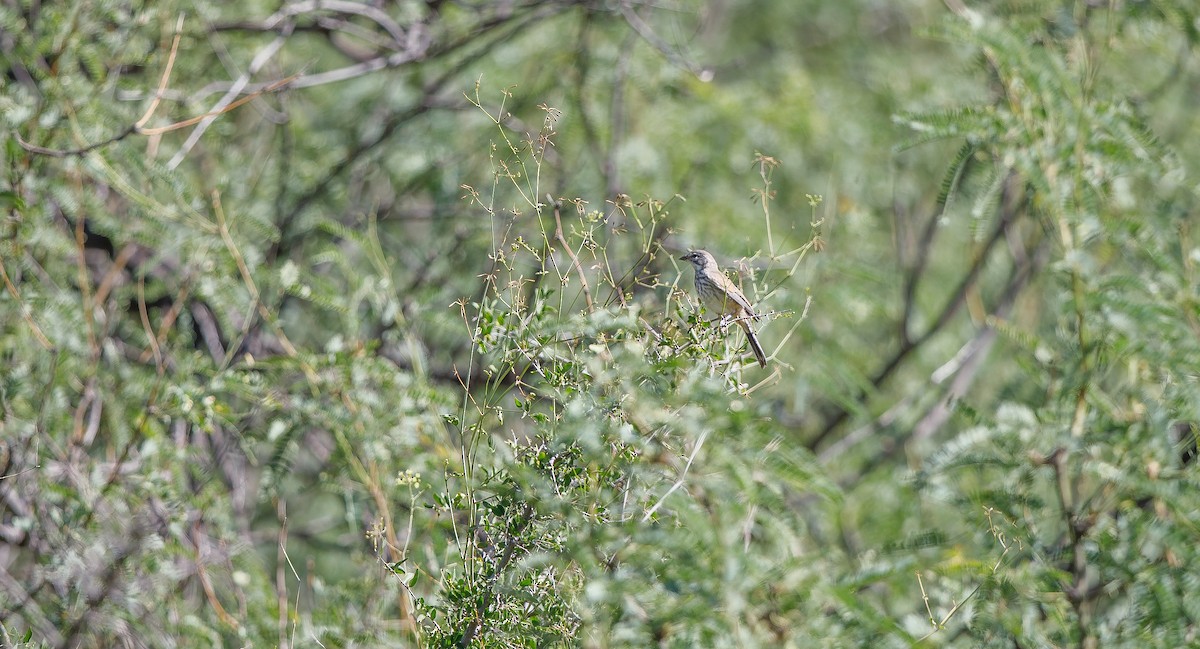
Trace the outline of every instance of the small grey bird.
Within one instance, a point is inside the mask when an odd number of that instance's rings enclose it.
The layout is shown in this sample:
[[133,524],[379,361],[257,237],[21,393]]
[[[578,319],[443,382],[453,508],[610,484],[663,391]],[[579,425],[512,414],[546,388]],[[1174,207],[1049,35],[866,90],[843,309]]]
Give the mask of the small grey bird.
[[696,288],[702,303],[722,317],[733,317],[745,332],[751,348],[761,367],[767,367],[767,358],[750,323],[751,319],[758,317],[744,294],[721,271],[714,257],[706,250],[694,250],[679,259],[691,262],[694,268]]

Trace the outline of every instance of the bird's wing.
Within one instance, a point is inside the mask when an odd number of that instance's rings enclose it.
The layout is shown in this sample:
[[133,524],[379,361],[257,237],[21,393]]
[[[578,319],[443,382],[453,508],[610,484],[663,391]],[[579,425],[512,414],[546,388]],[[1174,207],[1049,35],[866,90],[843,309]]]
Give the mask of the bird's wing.
[[724,287],[728,296],[744,310],[748,316],[755,317],[753,308],[740,289],[730,280],[722,274],[721,276],[724,281]]

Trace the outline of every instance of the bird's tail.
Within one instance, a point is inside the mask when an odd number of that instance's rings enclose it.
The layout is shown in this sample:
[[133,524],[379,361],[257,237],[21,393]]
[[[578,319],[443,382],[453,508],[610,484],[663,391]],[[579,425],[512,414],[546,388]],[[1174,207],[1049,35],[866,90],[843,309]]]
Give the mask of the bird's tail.
[[765,368],[767,365],[767,360],[766,355],[759,342],[755,333],[748,323],[744,322],[740,322],[746,334],[748,341],[753,352],[761,367]]

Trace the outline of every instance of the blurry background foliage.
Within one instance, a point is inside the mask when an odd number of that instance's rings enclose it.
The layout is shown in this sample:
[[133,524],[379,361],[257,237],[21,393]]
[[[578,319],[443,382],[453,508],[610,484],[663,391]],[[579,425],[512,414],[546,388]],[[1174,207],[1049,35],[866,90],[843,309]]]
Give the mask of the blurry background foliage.
[[[1041,1],[645,2],[634,0],[163,2],[0,2],[4,165],[0,200],[0,645],[25,647],[316,646],[1184,647],[1200,643],[1200,500],[1195,467],[1200,336],[1196,202],[1197,9],[1190,0]],[[690,271],[677,257],[692,246],[711,249],[758,306],[771,368],[759,370],[738,331],[695,312]]]

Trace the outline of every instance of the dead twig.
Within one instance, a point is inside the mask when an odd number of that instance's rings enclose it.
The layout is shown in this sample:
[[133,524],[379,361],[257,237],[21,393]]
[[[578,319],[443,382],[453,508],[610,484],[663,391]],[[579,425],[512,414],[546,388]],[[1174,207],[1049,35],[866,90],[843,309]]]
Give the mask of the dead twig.
[[594,306],[588,282],[584,271],[578,258],[566,240],[563,232],[561,220],[561,202],[555,200],[549,195],[547,195],[547,201],[551,203],[556,225],[555,236],[558,241],[571,259],[582,284],[582,288],[587,304],[589,313],[594,310]]

